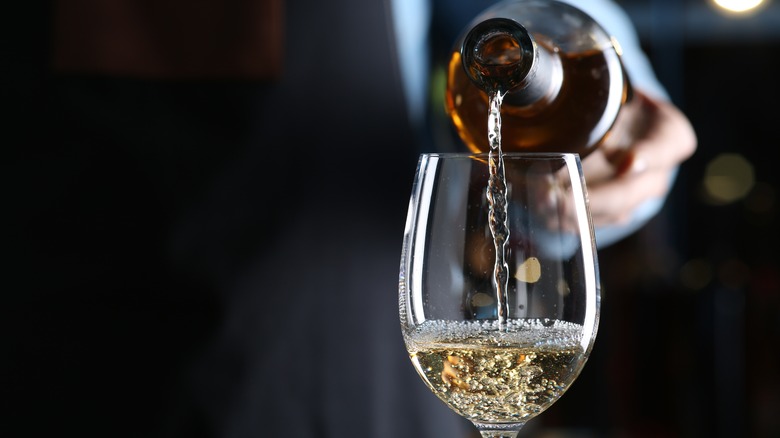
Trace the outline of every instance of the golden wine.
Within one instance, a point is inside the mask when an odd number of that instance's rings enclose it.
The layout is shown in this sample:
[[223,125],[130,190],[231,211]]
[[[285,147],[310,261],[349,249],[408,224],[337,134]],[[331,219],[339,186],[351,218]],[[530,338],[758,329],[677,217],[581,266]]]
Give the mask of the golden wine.
[[407,341],[407,348],[416,370],[433,392],[452,409],[469,420],[480,423],[511,423],[524,422],[545,410],[565,392],[580,372],[586,360],[586,353],[579,342],[583,326],[560,321],[510,320],[506,329],[499,329],[497,324],[490,322],[425,322]]

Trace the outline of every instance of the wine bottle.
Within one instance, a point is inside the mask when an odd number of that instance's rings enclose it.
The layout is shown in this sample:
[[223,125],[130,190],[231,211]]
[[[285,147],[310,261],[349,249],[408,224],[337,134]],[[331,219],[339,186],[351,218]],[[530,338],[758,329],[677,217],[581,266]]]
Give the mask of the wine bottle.
[[448,66],[445,106],[459,136],[473,152],[486,152],[490,150],[488,142],[488,95],[501,92],[504,96],[501,106],[503,152],[519,151],[575,152],[584,157],[611,138],[621,137],[632,130],[618,125],[631,122],[625,117],[618,117],[632,96],[631,84],[622,64],[620,46],[593,18],[570,4],[552,0],[508,0],[496,4],[483,11],[467,26],[454,44]]

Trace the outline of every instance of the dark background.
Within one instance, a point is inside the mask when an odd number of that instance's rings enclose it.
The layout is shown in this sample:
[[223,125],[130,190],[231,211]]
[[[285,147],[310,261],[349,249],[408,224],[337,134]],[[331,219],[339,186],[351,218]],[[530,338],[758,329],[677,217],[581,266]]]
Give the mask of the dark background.
[[[275,406],[250,396],[274,387],[241,384],[255,355],[285,352],[275,369],[299,370],[301,356],[287,352],[292,341],[313,337],[320,358],[351,354],[338,337],[315,330],[278,338],[264,320],[279,324],[355,311],[371,292],[374,315],[338,323],[333,330],[365,332],[375,320],[385,321],[397,355],[403,355],[393,320],[397,261],[416,148],[404,126],[397,86],[385,86],[388,60],[356,64],[348,49],[369,48],[384,23],[374,3],[335,2],[314,12],[291,0],[286,17],[305,20],[287,33],[312,32],[322,38],[290,38],[291,48],[310,55],[289,64],[282,90],[293,93],[286,106],[257,103],[282,101],[280,89],[262,81],[230,80],[177,82],[58,72],[51,69],[53,3],[11,4],[3,15],[3,135],[2,184],[3,264],[0,434],[4,436],[46,436],[64,431],[97,436],[243,436],[234,430],[252,430],[252,412],[274,412]],[[773,2],[751,17],[729,17],[715,11],[708,1],[622,0],[663,83],[694,124],[700,142],[696,154],[684,164],[664,212],[637,234],[600,252],[604,292],[602,323],[594,352],[580,379],[559,402],[527,427],[527,436],[780,437],[780,268],[778,261],[778,174],[771,151],[780,143],[777,116],[780,39],[780,5]],[[289,390],[317,400],[364,392],[361,370],[352,369],[356,387],[332,387],[312,377],[294,382]],[[384,383],[399,390],[378,395],[408,403],[403,385],[426,397],[407,363],[406,384]],[[334,25],[347,7],[366,24],[352,33]],[[293,429],[344,431],[326,420],[310,425],[296,418]],[[235,322],[253,321],[248,332],[232,337],[224,335]],[[285,290],[322,290],[303,303]],[[249,415],[232,415],[237,408],[221,401],[242,399]],[[720,192],[744,184],[745,193],[723,199]],[[339,368],[337,361],[323,358],[318,373]],[[737,172],[744,161],[752,168],[752,180]],[[347,282],[351,284],[334,305],[330,297]],[[344,153],[358,154],[360,165],[348,163]],[[408,422],[389,414],[385,426]],[[723,157],[731,159],[723,168],[709,167]],[[274,431],[272,414],[258,416]],[[351,130],[338,114],[350,114]],[[272,373],[267,381],[285,381]]]

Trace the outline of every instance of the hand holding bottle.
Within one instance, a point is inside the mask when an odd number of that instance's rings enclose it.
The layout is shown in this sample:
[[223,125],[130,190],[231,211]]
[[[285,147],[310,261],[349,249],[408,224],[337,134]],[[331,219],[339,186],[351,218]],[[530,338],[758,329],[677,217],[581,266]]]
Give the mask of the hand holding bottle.
[[[657,213],[670,189],[679,165],[694,153],[697,145],[695,133],[686,116],[672,103],[654,98],[633,86],[622,62],[622,50],[617,41],[591,17],[573,6],[556,0],[508,0],[493,5],[476,17],[455,43],[448,68],[448,84],[446,92],[446,108],[460,137],[471,151],[487,151],[487,94],[492,90],[504,94],[501,110],[504,151],[551,152],[578,152],[582,158],[594,223],[597,228],[635,228]],[[616,240],[611,236],[602,242]]]
[[633,125],[641,128],[631,133],[632,139],[626,144],[612,146],[607,144],[595,151],[582,162],[587,183],[594,225],[598,227],[624,224],[630,220],[637,207],[648,201],[665,197],[670,189],[678,166],[695,152],[697,145],[696,135],[687,117],[672,103],[650,97],[637,89],[626,113],[641,122]]

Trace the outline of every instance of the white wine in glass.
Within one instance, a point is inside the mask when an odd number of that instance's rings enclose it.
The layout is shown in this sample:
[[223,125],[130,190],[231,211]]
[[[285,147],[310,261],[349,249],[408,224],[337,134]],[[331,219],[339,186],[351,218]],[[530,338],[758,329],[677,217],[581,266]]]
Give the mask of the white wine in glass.
[[472,422],[484,437],[514,437],[527,421],[544,411],[567,390],[582,370],[595,340],[599,318],[600,290],[595,242],[579,155],[564,153],[509,153],[500,155],[502,175],[497,187],[490,154],[421,154],[406,222],[400,271],[399,306],[403,338],[412,363],[427,386],[455,412]]

